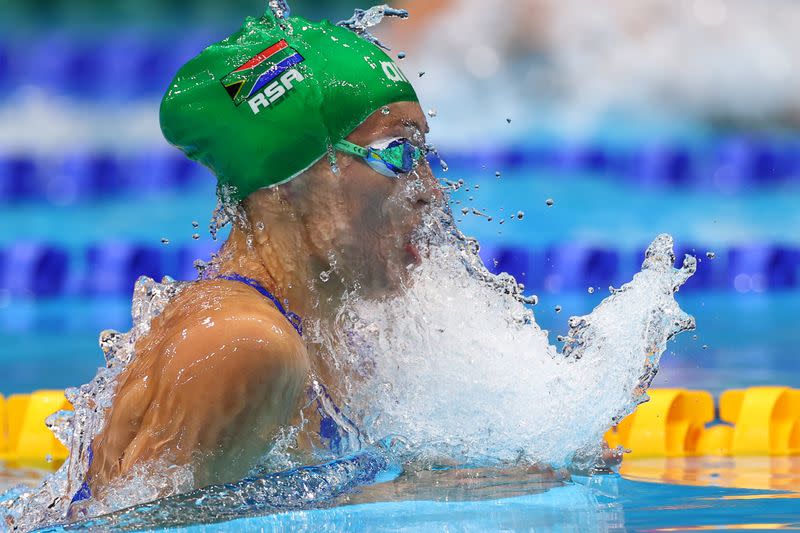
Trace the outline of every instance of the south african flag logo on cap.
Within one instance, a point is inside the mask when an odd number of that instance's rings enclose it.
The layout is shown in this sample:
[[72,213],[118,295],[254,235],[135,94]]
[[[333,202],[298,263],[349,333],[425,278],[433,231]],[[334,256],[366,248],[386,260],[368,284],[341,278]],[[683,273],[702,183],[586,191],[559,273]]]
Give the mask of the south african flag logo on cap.
[[304,61],[303,56],[288,45],[283,39],[268,47],[248,60],[220,80],[236,106],[246,101],[263,89],[267,85],[293,66]]

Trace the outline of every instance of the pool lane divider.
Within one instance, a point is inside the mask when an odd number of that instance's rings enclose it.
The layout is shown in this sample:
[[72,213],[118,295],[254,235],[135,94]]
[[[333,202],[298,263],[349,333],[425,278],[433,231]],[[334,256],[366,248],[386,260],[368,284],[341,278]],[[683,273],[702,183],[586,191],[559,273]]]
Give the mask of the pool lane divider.
[[[621,446],[633,450],[625,458],[687,457],[701,456],[800,456],[800,389],[778,386],[726,390],[720,395],[716,407],[713,396],[708,391],[680,389],[651,389],[648,393],[651,399],[605,434],[609,446]],[[45,419],[54,412],[72,408],[60,390],[42,390],[29,394],[16,394],[5,398],[0,394],[0,461],[11,467],[29,467],[53,470],[66,460],[69,451],[57,441],[45,423]]]
[[0,460],[10,467],[25,467],[55,470],[67,459],[68,451],[55,437],[45,423],[46,417],[60,410],[71,410],[73,406],[65,399],[63,390],[41,390],[30,394],[15,394],[5,398],[0,394]]
[[[196,259],[208,260],[219,251],[220,244],[209,239],[174,244],[168,246],[142,242],[106,241],[71,247],[62,243],[21,240],[0,245],[0,287],[13,299],[76,297],[90,298],[129,297],[136,281],[142,274],[157,280],[167,275],[180,280],[195,280],[198,272],[193,265]],[[545,246],[512,245],[488,241],[481,245],[480,256],[493,273],[507,272],[526,285],[529,291],[555,294],[625,284],[641,267],[645,245],[620,249],[579,242],[561,242]],[[800,246],[777,243],[745,243],[724,248],[687,243],[675,249],[679,264],[687,253],[699,257],[698,271],[682,286],[681,291],[733,290],[742,293],[778,292],[800,289]],[[706,254],[713,250],[715,254],[712,261]]]
[[626,457],[637,458],[709,456],[779,456],[800,455],[800,390],[779,386],[727,390],[721,394],[715,412],[713,398],[709,392],[681,389],[655,389],[648,391],[650,401],[639,406],[636,411],[624,419],[606,434],[606,439],[611,447],[620,445],[632,451]]

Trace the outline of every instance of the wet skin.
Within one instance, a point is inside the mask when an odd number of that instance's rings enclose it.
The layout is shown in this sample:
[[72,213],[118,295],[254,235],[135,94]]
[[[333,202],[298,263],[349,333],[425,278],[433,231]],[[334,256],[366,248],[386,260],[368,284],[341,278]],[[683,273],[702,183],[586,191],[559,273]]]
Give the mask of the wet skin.
[[[136,358],[119,378],[118,392],[107,414],[105,428],[93,441],[94,458],[86,478],[95,497],[102,498],[105,490],[137,467],[157,459],[192,467],[195,487],[241,479],[270,447],[277,429],[293,420],[298,414],[315,360],[314,348],[308,346],[274,305],[257,291],[241,283],[222,280],[197,281],[182,290],[152,322],[150,332],[136,344]],[[219,274],[236,273],[256,280],[305,319],[331,320],[341,293],[355,288],[370,297],[389,293],[403,280],[408,266],[420,260],[411,238],[427,206],[442,200],[442,193],[426,162],[402,179],[387,178],[373,171],[362,160],[338,153],[336,173],[325,158],[287,184],[253,193],[243,202],[244,219],[235,224],[220,256]],[[366,147],[388,138],[405,137],[422,147],[427,126],[424,114],[417,103],[405,102],[390,105],[388,114],[376,110],[347,140]],[[317,368],[317,375],[335,380],[333,372]],[[321,271],[332,272],[327,282],[320,278]]]

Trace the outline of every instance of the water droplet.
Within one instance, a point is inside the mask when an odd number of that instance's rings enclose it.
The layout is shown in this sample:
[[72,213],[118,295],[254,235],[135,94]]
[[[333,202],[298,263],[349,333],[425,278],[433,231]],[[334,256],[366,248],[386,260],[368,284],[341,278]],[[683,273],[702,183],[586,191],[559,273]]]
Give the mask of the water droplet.
[[547,206],[550,207],[554,205],[554,201],[552,198],[548,198],[545,203],[546,203]]
[[477,190],[480,188],[480,185],[478,184],[476,184],[472,187]]
[[264,223],[261,221],[260,221],[256,224],[256,228],[260,231],[263,231],[265,227]]
[[502,218],[499,222],[500,225],[504,224],[505,220],[503,219]]
[[707,251],[706,255],[709,260],[711,260],[715,259],[716,255],[715,252],[711,251]]
[[381,112],[383,115],[387,115],[390,114],[390,108],[387,106],[385,106],[381,108]]
[[51,454],[47,454],[45,457],[45,461],[48,463],[52,463],[53,461],[53,457]]
[[473,198],[475,197],[472,196],[468,197],[468,199],[469,201],[473,201],[475,199]]
[[284,19],[288,17],[291,11],[288,4],[285,0],[269,0],[268,4],[270,8],[276,17],[280,19]]
[[493,221],[493,217],[488,217],[487,220],[488,222],[492,222]]
[[506,121],[509,125],[512,121],[512,119],[510,118],[506,118]]
[[[446,172],[449,170],[449,166],[447,164],[444,160],[440,160],[440,166],[443,171]],[[461,179],[460,181],[462,181]]]
[[436,117],[438,113],[437,112],[435,109],[429,109],[428,112],[429,117]]
[[558,335],[557,337],[557,341],[560,342],[564,342],[566,339],[566,337],[561,335]]
[[425,72],[424,71],[420,71],[419,74],[419,76],[420,78],[424,76],[425,74]]
[[199,226],[199,222],[195,221],[192,221],[192,224],[193,228],[198,228]]
[[398,51],[397,58],[401,60],[406,58],[406,53],[402,51],[400,51],[399,53]]
[[698,336],[699,335],[695,334],[693,336],[692,334],[692,339],[694,340],[698,340]]
[[194,233],[192,236],[192,239],[197,240],[199,240],[200,236],[198,233]]
[[461,209],[462,214],[467,214],[469,210],[469,209],[465,207]]
[[164,245],[168,245],[170,241],[166,238],[161,238],[161,243]]
[[556,305],[555,307],[555,311],[556,313],[560,313],[562,311],[562,307],[560,305]]
[[593,294],[595,292],[595,288],[593,287],[588,287],[587,291],[588,291],[589,294]]
[[518,211],[516,216],[518,220],[522,220],[523,219],[525,215],[523,211]]
[[320,280],[324,283],[328,282],[330,278],[330,272],[326,271],[322,271],[319,275]]
[[707,350],[709,346],[707,344],[703,344],[702,347],[703,350]]
[[496,171],[495,174],[496,177],[499,178],[501,177],[501,173],[500,171]]

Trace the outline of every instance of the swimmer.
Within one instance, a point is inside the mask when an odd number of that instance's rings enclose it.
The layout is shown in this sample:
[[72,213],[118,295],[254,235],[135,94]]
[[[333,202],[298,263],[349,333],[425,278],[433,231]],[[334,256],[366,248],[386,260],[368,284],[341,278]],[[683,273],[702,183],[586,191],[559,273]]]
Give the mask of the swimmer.
[[[442,202],[443,195],[424,157],[428,126],[416,94],[397,64],[381,49],[347,29],[294,17],[278,20],[270,14],[248,19],[238,33],[206,49],[180,69],[161,103],[161,127],[168,141],[211,169],[218,178],[221,194],[240,210],[211,274],[184,287],[151,324],[149,333],[137,342],[135,358],[118,379],[118,389],[102,432],[93,440],[89,471],[73,502],[99,497],[138,468],[158,460],[192,469],[194,487],[241,480],[270,448],[280,427],[297,420],[300,408],[308,401],[309,377],[316,350],[303,338],[303,324],[331,318],[344,292],[356,289],[371,297],[387,294],[400,285],[409,267],[421,259],[411,239],[427,207]],[[328,380],[333,372],[317,369]],[[320,429],[325,420],[309,421]]]

